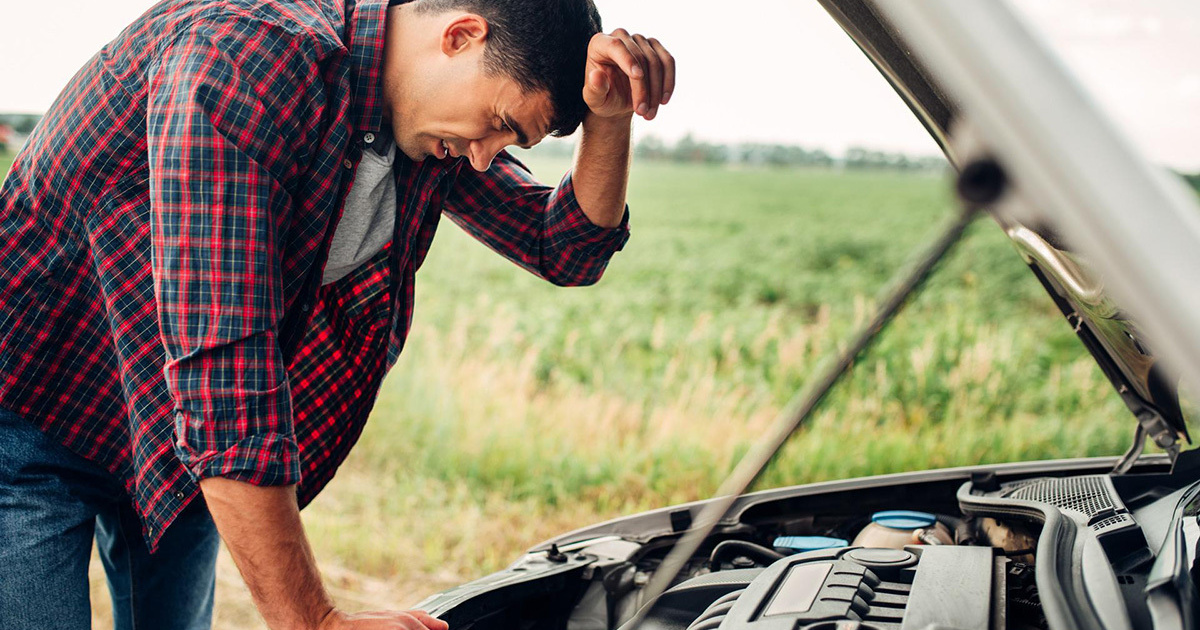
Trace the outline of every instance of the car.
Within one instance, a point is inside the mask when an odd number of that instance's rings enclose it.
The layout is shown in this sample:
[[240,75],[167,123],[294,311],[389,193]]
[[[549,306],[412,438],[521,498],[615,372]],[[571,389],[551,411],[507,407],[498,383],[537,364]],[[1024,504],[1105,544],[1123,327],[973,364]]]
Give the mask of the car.
[[[1179,391],[1200,391],[1200,212],[1195,195],[1160,167],[1150,164],[1111,126],[1067,71],[1007,4],[993,0],[819,0],[941,145],[956,174],[956,192],[964,207],[894,287],[874,318],[818,376],[800,404],[772,428],[713,499],[623,517],[570,532],[536,546],[500,572],[439,593],[418,604],[457,630],[513,628],[583,630],[792,630],[961,628],[1170,629],[1199,627],[1200,453],[1183,447],[1191,442]],[[1004,232],[1129,408],[1132,443],[1126,455],[921,471],[744,493],[767,462],[947,252],[976,215],[987,213]]]

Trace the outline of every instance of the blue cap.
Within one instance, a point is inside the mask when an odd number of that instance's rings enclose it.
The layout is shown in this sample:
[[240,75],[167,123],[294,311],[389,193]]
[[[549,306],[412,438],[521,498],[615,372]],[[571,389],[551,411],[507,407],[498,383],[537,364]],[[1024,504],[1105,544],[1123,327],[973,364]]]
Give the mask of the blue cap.
[[849,545],[847,540],[838,538],[819,536],[779,536],[772,542],[775,548],[791,551],[795,553],[800,553],[817,550],[845,547]]
[[872,515],[871,521],[883,527],[901,530],[913,530],[926,527],[930,527],[936,524],[937,520],[934,514],[916,511],[901,510],[880,511]]

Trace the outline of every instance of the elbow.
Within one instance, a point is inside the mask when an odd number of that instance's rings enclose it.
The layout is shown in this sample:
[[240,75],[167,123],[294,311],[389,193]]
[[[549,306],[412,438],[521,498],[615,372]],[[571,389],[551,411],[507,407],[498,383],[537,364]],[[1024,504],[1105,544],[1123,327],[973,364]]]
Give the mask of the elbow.
[[563,287],[584,287],[596,284],[602,278],[607,262],[579,269],[566,271],[559,269],[543,270],[542,277],[556,286]]
[[563,279],[547,278],[553,285],[560,287],[583,287],[595,285],[599,281],[599,277],[594,278],[580,279]]
[[563,287],[577,287],[594,285],[602,278],[612,257],[624,242],[623,238],[619,243],[614,241],[601,244],[591,243],[561,248],[548,252],[544,252],[537,266],[535,273],[555,285]]

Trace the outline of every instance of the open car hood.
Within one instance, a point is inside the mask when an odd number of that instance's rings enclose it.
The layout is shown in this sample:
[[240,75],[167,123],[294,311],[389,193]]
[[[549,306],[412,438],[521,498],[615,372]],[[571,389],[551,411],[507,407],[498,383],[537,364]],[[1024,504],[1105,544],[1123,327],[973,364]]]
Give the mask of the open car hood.
[[[1024,211],[1003,212],[1001,207],[990,207],[991,213],[1057,305],[1137,420],[1137,439],[1123,463],[1126,468],[1139,453],[1146,436],[1169,453],[1176,454],[1181,443],[1190,441],[1177,392],[1177,375],[1191,367],[1174,360],[1175,371],[1165,369],[1155,352],[1163,343],[1182,344],[1176,356],[1189,357],[1188,345],[1199,337],[1170,333],[1153,336],[1159,345],[1149,340],[1135,319],[1179,306],[1158,290],[1157,301],[1141,300],[1124,290],[1121,303],[1139,308],[1121,309],[1097,269],[1109,271],[1123,259],[1140,266],[1138,244],[1116,240],[1117,247],[1107,246],[1093,234],[1075,234],[1069,220],[1059,220],[1064,200],[1050,189],[1019,180],[1021,168],[1045,172],[1045,167],[1022,160],[1020,150],[1003,155],[1003,143],[978,141],[978,137],[1012,137],[1017,131],[1055,122],[1024,120],[1008,111],[1007,127],[998,123],[1002,117],[979,115],[979,108],[971,109],[969,96],[979,97],[982,91],[948,72],[946,63],[934,68],[929,61],[939,61],[937,53],[953,57],[951,47],[938,50],[925,39],[936,32],[972,24],[987,24],[989,33],[998,26],[983,15],[967,15],[977,3],[961,2],[946,14],[962,12],[934,25],[938,28],[922,33],[908,13],[926,12],[926,23],[936,22],[937,1],[923,0],[916,5],[888,0],[818,0],[903,98],[959,172],[982,151],[1000,164],[1021,194]],[[1108,236],[1121,236],[1102,211],[1089,216],[1086,206],[1076,220],[1110,223],[1101,226]],[[1002,60],[1006,67],[1036,60],[1016,57]],[[1152,263],[1136,272],[1160,278]],[[1177,215],[1182,199],[1166,194]],[[1150,182],[1149,188],[1171,187],[1169,182]],[[1200,236],[1195,222],[1186,237]],[[1052,70],[1062,74],[1062,68],[1051,62]],[[1136,273],[1121,276],[1127,283]],[[1000,78],[996,93],[1005,88]],[[1176,323],[1187,321],[1185,311]],[[1193,344],[1189,356],[1198,357]],[[1155,321],[1160,333],[1163,321]]]

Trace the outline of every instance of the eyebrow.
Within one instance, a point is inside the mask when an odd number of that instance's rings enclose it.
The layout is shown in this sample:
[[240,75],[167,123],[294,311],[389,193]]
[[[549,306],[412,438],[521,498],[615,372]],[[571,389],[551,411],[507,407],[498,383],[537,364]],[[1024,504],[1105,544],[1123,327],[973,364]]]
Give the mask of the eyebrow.
[[507,113],[503,115],[504,121],[510,128],[516,132],[518,145],[526,149],[530,148],[528,136],[521,126]]

